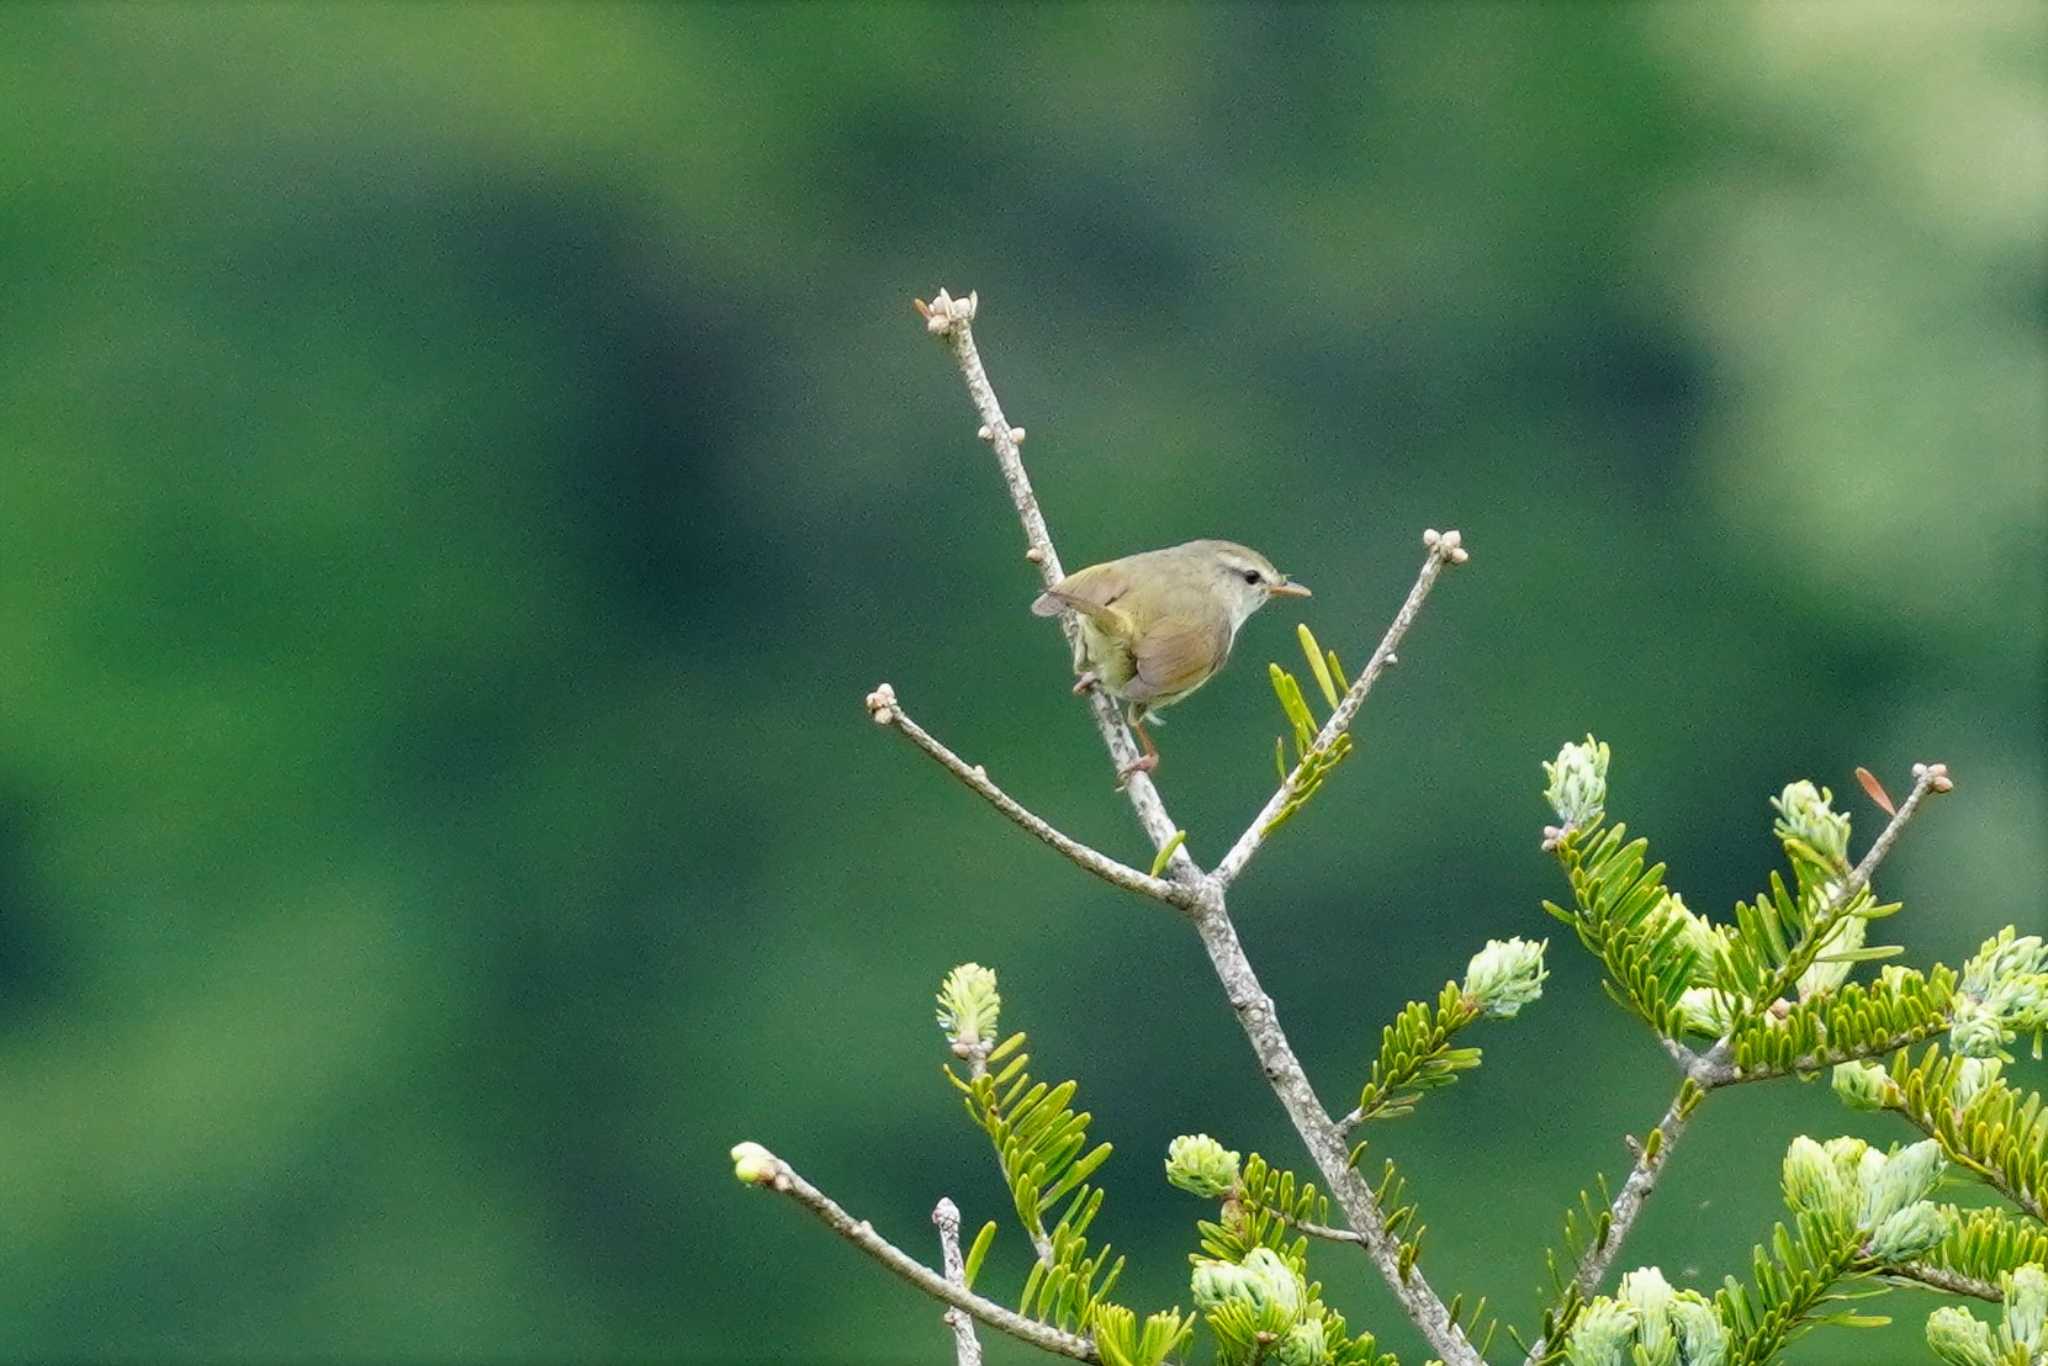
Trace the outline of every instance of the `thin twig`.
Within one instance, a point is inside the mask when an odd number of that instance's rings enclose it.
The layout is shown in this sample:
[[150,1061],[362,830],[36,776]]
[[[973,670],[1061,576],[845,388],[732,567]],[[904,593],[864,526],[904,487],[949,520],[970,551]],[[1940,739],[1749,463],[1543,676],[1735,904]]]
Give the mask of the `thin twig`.
[[1002,791],[979,765],[971,766],[909,718],[888,684],[882,684],[868,697],[870,715],[879,724],[895,728],[1015,824],[1083,868],[1115,886],[1144,895],[1173,906],[1185,908],[1193,901],[1193,890],[1184,884],[1166,881],[1129,866],[1067,836]]
[[[1428,555],[1410,592],[1368,663],[1349,688],[1307,752],[1322,751],[1349,728],[1375,682],[1395,658],[1395,650],[1417,616],[1437,578],[1446,564],[1461,563],[1469,557],[1456,531],[1439,534],[1433,531],[1424,534]],[[1278,788],[1215,869],[1213,878],[1225,888],[1242,872],[1264,842],[1270,823],[1294,794],[1295,780],[1302,767],[1298,762],[1296,769]]]
[[[1346,1218],[1361,1235],[1359,1240],[1409,1315],[1447,1366],[1484,1366],[1483,1360],[1451,1319],[1445,1305],[1413,1264],[1403,1275],[1399,1239],[1389,1232],[1369,1185],[1350,1164],[1345,1138],[1315,1095],[1238,940],[1224,901],[1227,880],[1204,876],[1183,847],[1174,850],[1167,868],[1174,878],[1196,890],[1193,920],[1229,1001],[1268,1080]],[[975,347],[970,326],[979,304],[976,295],[954,300],[943,292],[930,304],[918,304],[931,332],[944,336],[955,355],[1022,522],[1033,559],[1050,587],[1064,575],[1017,452],[1017,432],[1008,427]],[[1434,540],[1431,561],[1368,669],[1371,677],[1381,671],[1445,560],[1463,558],[1454,536]],[[1155,848],[1165,848],[1177,832],[1148,776],[1135,772],[1125,790]],[[1090,697],[1098,728],[1114,762],[1123,769],[1136,757],[1135,747],[1108,697],[1095,688]],[[1363,675],[1339,709],[1347,726],[1371,681]],[[1237,863],[1239,870],[1258,840],[1254,839]],[[1078,627],[1066,620],[1070,643]]]
[[[945,1279],[964,1293],[967,1289],[963,1260],[959,1240],[961,1218],[959,1209],[950,1198],[942,1197],[933,1211],[932,1220],[939,1230]],[[970,1316],[958,1308],[949,1308],[941,1318],[953,1330],[957,1366],[981,1366],[982,1352]]]
[[[978,307],[978,295],[955,300],[942,290],[930,304],[917,303],[930,331],[945,338],[960,368],[971,400],[982,421],[981,436],[991,445],[1027,540],[1027,557],[1035,563],[1047,588],[1066,576],[1017,449],[1024,429],[1010,427],[986,374],[973,339],[971,324]],[[1139,750],[1124,724],[1115,703],[1098,687],[1087,694],[1095,724],[1119,773],[1129,772],[1123,789],[1155,850],[1164,848],[1177,832],[1148,774],[1129,768],[1139,759]],[[1167,870],[1176,880],[1192,885],[1202,874],[1183,846],[1169,858]],[[1068,612],[1060,617],[1071,648],[1080,628]]]
[[875,1232],[865,1220],[856,1220],[838,1204],[799,1175],[787,1162],[757,1149],[756,1184],[787,1195],[836,1232],[914,1286],[998,1330],[1041,1349],[1081,1361],[1100,1363],[1093,1341],[1024,1317],[966,1289],[905,1253]]
[[1886,1269],[1882,1274],[1883,1278],[1915,1282],[1946,1293],[1980,1299],[1995,1303],[2003,1302],[2003,1292],[1994,1284],[1945,1269],[1921,1263],[1910,1263]]

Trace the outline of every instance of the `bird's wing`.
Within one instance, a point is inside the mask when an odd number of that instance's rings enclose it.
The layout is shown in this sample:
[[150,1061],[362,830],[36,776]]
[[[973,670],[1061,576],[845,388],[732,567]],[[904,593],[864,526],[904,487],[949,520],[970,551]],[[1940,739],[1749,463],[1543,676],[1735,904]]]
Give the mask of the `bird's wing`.
[[1131,633],[1129,619],[1112,605],[1129,590],[1129,577],[1118,564],[1113,562],[1089,567],[1067,576],[1033,601],[1031,610],[1038,616],[1054,616],[1063,608],[1069,608],[1090,618],[1107,634],[1126,639]]
[[1176,697],[1197,687],[1220,667],[1232,644],[1228,617],[1205,615],[1164,617],[1132,645],[1136,674],[1124,691],[1133,702]]

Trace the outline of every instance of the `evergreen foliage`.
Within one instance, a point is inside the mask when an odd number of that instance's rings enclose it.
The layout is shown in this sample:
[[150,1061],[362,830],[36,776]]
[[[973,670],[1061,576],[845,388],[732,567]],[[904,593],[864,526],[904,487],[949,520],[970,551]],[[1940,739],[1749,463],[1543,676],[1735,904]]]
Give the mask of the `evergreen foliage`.
[[[1962,968],[1885,966],[1869,981],[1850,980],[1861,966],[1897,955],[1897,947],[1869,943],[1869,925],[1902,909],[1878,900],[1868,881],[1895,827],[1859,865],[1850,864],[1851,823],[1824,787],[1794,782],[1773,799],[1774,829],[1789,865],[1720,924],[1692,911],[1622,822],[1608,822],[1610,749],[1590,735],[1546,764],[1546,795],[1562,824],[1544,832],[1570,886],[1570,904],[1542,903],[1602,966],[1606,994],[1650,1029],[1682,1073],[1668,1113],[1635,1147],[1636,1165],[1618,1196],[1601,1174],[1565,1218],[1561,1243],[1546,1256],[1552,1291],[1535,1346],[1508,1332],[1531,1362],[1597,1366],[1745,1366],[1772,1361],[1814,1327],[1885,1324],[1856,1304],[1904,1283],[2006,1302],[1999,1330],[1951,1308],[1928,1319],[1929,1349],[1965,1366],[2031,1365],[2048,1305],[2040,1195],[2048,1168],[2048,1118],[2039,1095],[2017,1091],[2001,1074],[2015,1038],[2048,1025],[2048,946],[2006,929]],[[1158,1366],[1190,1344],[1199,1320],[1221,1366],[1395,1366],[1370,1333],[1354,1333],[1309,1274],[1311,1242],[1368,1243],[1398,1291],[1414,1282],[1427,1230],[1394,1162],[1344,1204],[1376,1209],[1377,1228],[1331,1226],[1331,1201],[1314,1183],[1200,1133],[1174,1139],[1163,1164],[1167,1182],[1218,1207],[1196,1224],[1188,1316],[1176,1308],[1144,1318],[1110,1299],[1126,1262],[1088,1238],[1103,1197],[1091,1180],[1113,1150],[1089,1140],[1090,1114],[1075,1109],[1076,1083],[1034,1081],[1021,1032],[996,1041],[1000,1002],[993,971],[965,963],[940,988],[938,1019],[964,1069],[944,1069],[993,1149],[1017,1218],[1038,1254],[1019,1293],[1019,1313],[1068,1333],[1058,1349],[1112,1366]],[[1791,1140],[1782,1171],[1787,1215],[1753,1251],[1747,1279],[1729,1278],[1709,1297],[1644,1266],[1622,1276],[1612,1295],[1595,1292],[1693,1111],[1718,1087],[1832,1068],[1837,1092],[1855,1109],[1895,1111],[1930,1137],[1885,1153],[1854,1137]],[[1384,1029],[1354,1110],[1335,1123],[1339,1132],[1412,1113],[1426,1092],[1446,1088],[1483,1061],[1459,1036],[1483,1018],[1512,1018],[1543,992],[1545,943],[1491,940],[1431,1001],[1409,1001]],[[1275,663],[1269,673],[1294,733],[1297,761],[1288,773],[1280,741],[1280,804],[1266,832],[1298,812],[1350,748],[1344,730],[1324,744],[1300,683]],[[1968,1211],[1929,1198],[1949,1165],[2011,1198],[2020,1212]],[[1434,1304],[1464,1336],[1435,1327],[1435,1342],[1472,1343],[1482,1361],[1501,1325],[1454,1294]],[[1302,628],[1302,648],[1324,702],[1339,708],[1342,666]],[[780,1160],[741,1144],[735,1172],[757,1184],[774,1182]],[[964,1262],[971,1288],[996,1231],[982,1228]],[[1945,772],[1921,769],[1909,806],[1948,781]],[[1185,836],[1176,830],[1152,868],[1157,877]],[[1347,1154],[1355,1170],[1369,1147],[1361,1140]],[[1947,1033],[1914,1058],[1903,1050]]]
[[[1315,744],[1320,728],[1296,678],[1276,663],[1270,663],[1268,675],[1294,738],[1296,758],[1292,773],[1287,765],[1285,739],[1276,736],[1274,754],[1277,778],[1288,797],[1266,824],[1263,833],[1270,834],[1295,816],[1317,792],[1327,777],[1354,750],[1350,732],[1342,731],[1326,745]],[[1305,624],[1297,629],[1307,663],[1328,706],[1334,711],[1347,684],[1336,652],[1324,650]]]

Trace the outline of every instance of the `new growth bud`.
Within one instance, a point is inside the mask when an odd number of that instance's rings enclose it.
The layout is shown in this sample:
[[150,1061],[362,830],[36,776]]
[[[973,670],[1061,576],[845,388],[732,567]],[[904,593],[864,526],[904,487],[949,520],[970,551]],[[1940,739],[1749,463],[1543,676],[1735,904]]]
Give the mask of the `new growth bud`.
[[1198,1308],[1211,1311],[1230,1301],[1241,1301],[1263,1315],[1270,1311],[1283,1330],[1300,1317],[1306,1297],[1306,1287],[1284,1259],[1267,1247],[1258,1247],[1239,1264],[1198,1258],[1191,1279],[1191,1294]]
[[1613,1298],[1602,1296],[1590,1302],[1577,1321],[1566,1344],[1566,1359],[1575,1366],[1626,1366],[1643,1362],[1666,1363],[1670,1366],[1723,1366],[1728,1353],[1728,1333],[1709,1302],[1695,1290],[1675,1291],[1657,1267],[1644,1267],[1624,1275]]
[[1220,1198],[1235,1190],[1239,1174],[1239,1153],[1224,1149],[1220,1143],[1204,1134],[1178,1136],[1171,1141],[1165,1166],[1167,1179],[1173,1186],[1203,1198]]
[[1896,1211],[1875,1228],[1868,1243],[1869,1254],[1888,1265],[1894,1265],[1912,1260],[1935,1246],[1946,1234],[1946,1223],[1939,1209],[1930,1201],[1923,1200]]
[[1278,1366],[1326,1366],[1332,1359],[1323,1322],[1318,1318],[1297,1323],[1271,1350],[1271,1359]]
[[1847,872],[1850,817],[1832,810],[1832,791],[1802,779],[1786,786],[1779,797],[1770,800],[1780,815],[1773,827],[1779,839],[1788,843],[1795,840],[1813,851],[1837,872]]
[[1548,976],[1542,959],[1548,941],[1530,941],[1516,937],[1506,940],[1489,940],[1481,952],[1471,957],[1462,990],[1488,1017],[1513,1018],[1521,1007],[1541,997],[1543,980]]
[[1837,1218],[1849,1218],[1856,1210],[1858,1190],[1853,1178],[1854,1158],[1849,1158],[1847,1171],[1836,1155],[1809,1137],[1801,1135],[1789,1145],[1782,1167],[1783,1190],[1787,1205],[1795,1211]]
[[1573,1366],[1626,1366],[1631,1357],[1637,1319],[1634,1309],[1603,1296],[1595,1299],[1581,1312],[1571,1330],[1566,1349],[1566,1360]]
[[1958,990],[1951,1031],[1951,1049],[1961,1055],[1980,1058],[2005,1057],[2004,1047],[2018,1035],[2048,1029],[2048,947],[2039,936],[2016,937],[2010,926],[1984,943],[1965,966]]
[[1832,1086],[1838,1098],[1853,1109],[1873,1111],[1885,1108],[1890,1091],[1889,1075],[1881,1065],[1864,1062],[1849,1062],[1835,1066],[1832,1073]]
[[1589,734],[1584,744],[1566,744],[1560,750],[1556,760],[1543,765],[1550,782],[1544,796],[1567,829],[1584,828],[1599,821],[1604,813],[1607,770],[1610,756],[1609,747]]
[[742,1142],[731,1149],[730,1154],[734,1164],[734,1176],[743,1183],[757,1185],[770,1184],[780,1173],[781,1165],[778,1159],[762,1145],[752,1142]]
[[1935,1310],[1926,1323],[1926,1341],[1934,1355],[1949,1366],[1998,1366],[1990,1327],[1958,1305]]
[[2029,1263],[2009,1273],[2004,1279],[2005,1334],[2015,1343],[2031,1353],[2040,1353],[2048,1344],[2044,1339],[2044,1325],[2048,1325],[2048,1273],[2039,1263]]
[[1927,1139],[1892,1152],[1872,1174],[1866,1156],[1863,1201],[1859,1224],[1866,1228],[1875,1228],[1895,1214],[1920,1201],[1933,1189],[1947,1165],[1935,1140]]
[[957,1046],[969,1047],[995,1039],[1001,1002],[995,971],[973,963],[958,965],[947,977],[937,995],[937,1022],[949,1040]]

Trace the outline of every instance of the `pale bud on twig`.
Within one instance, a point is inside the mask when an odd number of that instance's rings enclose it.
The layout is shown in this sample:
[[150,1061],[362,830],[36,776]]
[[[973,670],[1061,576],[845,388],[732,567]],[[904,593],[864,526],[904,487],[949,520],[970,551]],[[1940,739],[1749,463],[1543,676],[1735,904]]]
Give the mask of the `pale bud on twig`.
[[1176,1187],[1203,1198],[1217,1198],[1229,1194],[1236,1186],[1239,1174],[1239,1155],[1205,1134],[1177,1136],[1170,1144],[1166,1164],[1167,1181]]
[[997,989],[997,976],[994,971],[973,963],[964,963],[949,972],[937,995],[937,1019],[941,1028],[956,1046],[992,1042],[998,1025],[1001,999]]
[[743,1183],[761,1185],[774,1183],[781,1174],[781,1163],[765,1146],[752,1142],[742,1142],[731,1149],[735,1177]]
[[1928,1318],[1925,1331],[1927,1344],[1934,1355],[1949,1366],[1997,1366],[1998,1358],[1990,1326],[1959,1306],[1949,1306],[1937,1310]]
[[1847,853],[1850,834],[1850,817],[1832,810],[1832,792],[1805,779],[1787,785],[1770,803],[1780,813],[1774,829],[1781,840],[1796,839],[1812,849],[1839,871],[1849,868]]
[[1513,1018],[1521,1007],[1539,998],[1547,975],[1542,958],[1548,941],[1533,942],[1516,937],[1505,940],[1489,940],[1481,952],[1471,958],[1461,991],[1487,1015],[1496,1018]]
[[1874,1111],[1884,1109],[1890,1093],[1889,1077],[1882,1066],[1865,1062],[1846,1062],[1833,1068],[1831,1085],[1837,1097],[1853,1109]]
[[1544,795],[1567,829],[1579,829],[1598,821],[1604,813],[1607,771],[1610,757],[1609,747],[1589,734],[1583,744],[1568,743],[1560,749],[1557,759],[1542,765],[1551,782]]
[[885,682],[878,685],[864,700],[873,721],[877,724],[886,726],[892,724],[896,718],[896,696],[891,685]]
[[2006,1333],[2015,1343],[2037,1354],[2048,1345],[2044,1340],[2044,1328],[2048,1328],[2048,1273],[2039,1263],[2029,1263],[2009,1273],[2005,1279],[2003,1296]]

